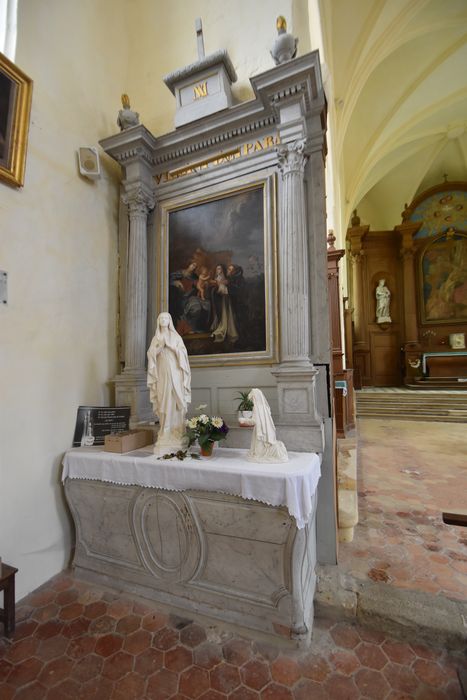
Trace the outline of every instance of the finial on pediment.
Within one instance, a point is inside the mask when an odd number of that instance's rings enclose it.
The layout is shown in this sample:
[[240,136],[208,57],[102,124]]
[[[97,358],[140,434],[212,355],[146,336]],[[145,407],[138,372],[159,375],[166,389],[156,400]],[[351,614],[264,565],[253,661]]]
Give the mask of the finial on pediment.
[[202,22],[201,18],[196,18],[195,25],[197,40],[198,60],[202,61],[201,60],[205,58],[204,37],[203,35]]
[[287,24],[286,19],[284,16],[280,15],[279,17],[278,15],[276,22],[276,26],[278,33],[283,33],[287,31]]
[[298,38],[295,37],[287,32],[287,23],[284,16],[281,15],[277,17],[276,24],[278,35],[274,43],[271,51],[271,55],[276,65],[278,65],[295,58],[297,51]]
[[333,229],[329,229],[328,231],[327,240],[328,250],[335,250],[334,244],[336,240]]
[[404,209],[401,213],[401,216],[403,221],[407,221],[409,219],[410,213],[409,208],[407,203],[404,204]]
[[127,94],[121,94],[122,109],[118,112],[117,124],[122,131],[139,124],[139,113],[131,110],[129,98]]
[[361,221],[361,220],[357,213],[357,209],[354,209],[353,211],[353,215],[351,219],[351,226],[354,227],[359,226]]
[[447,183],[448,179],[448,174],[446,173],[443,174],[444,183]]

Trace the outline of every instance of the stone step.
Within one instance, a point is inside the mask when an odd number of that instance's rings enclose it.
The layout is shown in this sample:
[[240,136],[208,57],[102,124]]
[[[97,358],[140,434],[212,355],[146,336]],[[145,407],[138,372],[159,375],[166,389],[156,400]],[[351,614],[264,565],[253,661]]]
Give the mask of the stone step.
[[413,408],[441,408],[444,410],[453,408],[456,409],[467,409],[467,402],[441,402],[431,401],[421,402],[389,401],[384,400],[368,401],[363,401],[357,400],[357,407],[387,407],[404,408],[402,407]]
[[356,391],[356,416],[362,418],[388,418],[404,420],[413,420],[439,422],[467,423],[467,394],[445,393],[441,394],[434,391],[429,393],[404,391],[367,391]]
[[358,401],[363,401],[374,402],[375,400],[384,401],[394,401],[418,403],[423,402],[429,402],[458,403],[467,403],[467,395],[458,395],[454,396],[448,395],[442,395],[438,396],[424,393],[421,395],[383,393],[361,394],[357,392],[356,397]]
[[364,412],[380,412],[378,413],[390,412],[395,414],[404,412],[406,413],[450,415],[462,415],[467,416],[467,408],[461,408],[453,409],[455,408],[427,407],[419,407],[415,410],[405,406],[399,406],[397,407],[393,406],[389,407],[383,406],[371,406],[363,407],[357,406],[357,414]]
[[398,409],[387,409],[383,407],[367,408],[357,408],[356,413],[357,416],[368,415],[373,415],[382,417],[387,415],[390,416],[407,415],[426,416],[433,416],[456,417],[467,421],[467,410],[464,409],[460,410],[435,410],[424,410],[422,409],[412,410],[406,407],[398,407]]
[[448,422],[465,424],[467,421],[467,417],[463,416],[443,415],[424,415],[412,413],[408,413],[390,414],[386,413],[382,414],[368,413],[357,413],[357,418],[370,418],[378,419],[385,418],[389,420],[393,419],[395,420],[431,422]]
[[376,394],[372,397],[361,397],[357,396],[357,404],[367,404],[382,403],[387,404],[394,403],[406,405],[424,405],[428,404],[445,405],[463,405],[467,406],[467,398],[461,397],[455,398],[453,399],[448,397],[444,398],[440,398],[429,396],[424,396],[419,398],[415,397],[401,397],[390,395],[391,396]]
[[405,409],[416,410],[416,411],[420,410],[451,411],[449,410],[463,411],[467,411],[467,404],[438,404],[434,403],[416,404],[408,404],[403,402],[393,403],[378,402],[370,403],[357,402],[357,411],[365,409],[368,410],[379,409],[388,409],[401,410]]

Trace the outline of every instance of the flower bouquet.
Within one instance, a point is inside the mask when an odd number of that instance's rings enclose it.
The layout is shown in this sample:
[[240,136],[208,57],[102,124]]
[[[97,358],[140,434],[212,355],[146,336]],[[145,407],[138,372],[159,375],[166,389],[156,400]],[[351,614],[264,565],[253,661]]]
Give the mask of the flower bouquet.
[[212,456],[213,447],[215,442],[225,439],[229,431],[229,429],[222,417],[214,416],[211,417],[203,413],[186,421],[187,431],[186,433],[188,437],[190,447],[197,439],[200,446],[200,451],[203,456]]

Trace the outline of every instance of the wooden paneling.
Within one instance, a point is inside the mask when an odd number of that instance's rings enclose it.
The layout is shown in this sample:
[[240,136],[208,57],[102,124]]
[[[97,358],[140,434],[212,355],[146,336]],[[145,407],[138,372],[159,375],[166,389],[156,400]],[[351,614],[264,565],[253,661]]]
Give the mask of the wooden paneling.
[[401,384],[400,353],[400,341],[399,334],[388,331],[384,332],[372,332],[371,337],[372,377],[374,386],[397,386]]

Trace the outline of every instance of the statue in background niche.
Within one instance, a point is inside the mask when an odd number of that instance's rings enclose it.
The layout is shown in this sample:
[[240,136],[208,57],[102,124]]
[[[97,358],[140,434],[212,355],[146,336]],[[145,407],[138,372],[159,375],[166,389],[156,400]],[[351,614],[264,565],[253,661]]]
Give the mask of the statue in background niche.
[[375,291],[376,299],[376,319],[377,323],[391,323],[390,310],[390,301],[391,293],[385,284],[385,279],[380,279]]
[[123,109],[119,110],[118,116],[117,123],[121,130],[122,131],[139,124],[139,113],[138,113],[130,109],[130,103],[128,95],[122,94],[121,98],[122,104]]
[[247,397],[253,401],[253,413],[252,418],[254,425],[250,450],[247,455],[248,461],[259,463],[283,463],[289,461],[287,451],[283,442],[277,440],[275,427],[272,419],[270,407],[264,395],[260,389],[253,388]]
[[278,32],[278,36],[274,43],[271,51],[271,55],[276,65],[278,65],[295,58],[297,51],[298,38],[295,37],[289,33],[287,33],[287,25],[285,17],[281,16],[278,16],[276,22],[276,27]]
[[191,374],[186,347],[181,337],[174,328],[172,318],[169,313],[164,312],[158,315],[155,335],[147,352],[148,362],[147,383],[150,393],[150,398],[154,412],[159,418],[160,426],[157,440],[154,449],[155,454],[161,454],[186,449],[187,445],[185,422],[188,405],[191,401]]

